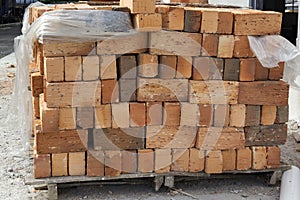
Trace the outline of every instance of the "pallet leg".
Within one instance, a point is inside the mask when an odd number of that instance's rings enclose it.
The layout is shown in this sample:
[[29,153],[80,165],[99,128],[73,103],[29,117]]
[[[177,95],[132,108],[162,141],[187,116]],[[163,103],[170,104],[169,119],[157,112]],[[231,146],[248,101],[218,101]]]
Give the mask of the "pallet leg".
[[171,188],[175,187],[174,186],[174,176],[165,176],[164,186]]
[[274,171],[270,179],[269,184],[272,185],[276,185],[277,181],[280,180],[280,179],[282,175],[282,171]]
[[48,199],[51,200],[58,200],[58,195],[57,184],[48,184],[47,189],[48,187]]
[[156,192],[159,191],[159,190],[161,187],[164,181],[164,177],[162,176],[155,176],[154,178],[155,190]]

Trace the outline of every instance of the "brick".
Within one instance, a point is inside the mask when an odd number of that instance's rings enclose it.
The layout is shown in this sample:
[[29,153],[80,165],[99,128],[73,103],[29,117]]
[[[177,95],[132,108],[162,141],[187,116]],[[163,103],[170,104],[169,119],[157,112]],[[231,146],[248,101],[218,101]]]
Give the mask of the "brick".
[[171,79],[175,78],[176,74],[177,64],[177,56],[160,56],[159,74],[159,77],[163,79]]
[[70,82],[60,83],[50,83],[46,85],[46,96],[48,107],[80,107],[93,106],[100,105],[101,101],[101,86],[100,81],[94,81],[92,82],[76,82],[68,83]]
[[143,173],[152,172],[154,171],[154,151],[150,149],[147,149],[143,150],[138,150],[138,171]]
[[121,172],[121,151],[105,151],[105,176],[108,177],[113,177],[120,176]]
[[199,106],[196,104],[183,103],[185,102],[181,103],[180,121],[180,125],[183,126],[197,126],[199,123],[199,115],[200,117]]
[[100,77],[102,80],[105,79],[117,79],[117,71],[116,56],[114,55],[104,55],[100,56],[100,61],[99,59],[100,65]]
[[177,58],[177,67],[176,78],[183,78],[187,79],[191,78],[192,74],[192,57],[184,56],[185,57],[179,56]]
[[195,57],[193,60],[193,72],[192,79],[195,80],[208,80],[209,78],[210,62],[210,58],[208,57]]
[[76,176],[85,175],[86,171],[86,167],[85,169],[86,163],[85,152],[72,152],[74,153],[69,153],[68,163],[69,175],[72,176]]
[[33,158],[34,166],[34,178],[46,178],[51,177],[51,155],[49,154],[35,154]]
[[155,149],[155,173],[166,173],[170,171],[172,160],[171,149]]
[[181,127],[171,126],[147,126],[146,129],[146,148],[189,148],[194,146],[197,133],[197,127],[179,126]]
[[67,130],[76,129],[76,109],[74,108],[61,108],[59,111],[59,130]]
[[80,56],[68,56],[66,57],[65,58],[65,81],[81,81],[82,79],[82,60]]
[[78,56],[91,55],[95,55],[95,50],[96,50],[94,42],[65,42],[54,40],[44,40],[43,43],[43,56],[47,57],[54,56],[52,57],[67,56]]
[[41,75],[44,75],[44,63],[43,50],[43,46],[40,44],[38,44],[38,50],[37,54],[36,61],[39,71]]
[[264,81],[268,80],[269,73],[269,69],[268,68],[264,68],[261,64],[258,59],[256,59],[256,63],[255,76],[255,80],[258,81]]
[[162,28],[162,18],[161,14],[155,13],[153,14],[137,14],[133,15],[133,22],[134,28],[138,30],[139,31],[147,32],[152,31],[160,31]]
[[146,105],[146,124],[149,125],[162,125],[162,107],[162,103],[158,102],[147,102]]
[[272,147],[267,147],[267,168],[278,168],[280,165],[280,158],[281,152],[279,147],[274,146]]
[[239,81],[240,73],[240,60],[238,59],[225,59],[224,76],[224,80],[227,81]]
[[205,34],[207,33],[203,34],[202,45],[202,56],[217,56],[218,48],[219,39],[218,35],[214,34]]
[[273,125],[263,126],[247,127],[245,128],[245,132],[246,146],[256,146],[260,145],[261,146],[280,145],[285,144],[285,143],[287,139],[287,125],[285,124],[275,124]]
[[169,126],[178,126],[180,123],[180,112],[181,108],[180,107],[180,103],[169,103],[165,102],[164,105],[163,123],[164,125]]
[[97,151],[89,150],[87,153],[87,176],[92,177],[99,177],[104,176],[104,152],[102,151]]
[[120,55],[138,53],[142,53],[147,51],[148,47],[148,34],[144,32],[139,32],[135,33],[132,33],[124,35],[115,36],[108,39],[102,40],[97,42],[97,54],[100,55]]
[[38,132],[35,139],[36,145],[36,149],[38,154],[60,153],[79,152],[81,152],[86,151],[87,145],[88,134],[87,130],[70,130],[68,131],[63,131],[46,133]]
[[234,39],[234,57],[239,58],[243,58],[254,57],[254,54],[250,48],[250,46],[249,41],[247,36],[235,36]]
[[45,57],[44,60],[44,68],[45,76],[47,80],[47,82],[60,82],[64,81],[64,58],[62,57]]
[[33,111],[34,117],[38,118],[39,120],[40,118],[40,106],[39,101],[40,103],[40,98],[38,97],[32,97],[33,107],[34,110]]
[[95,107],[94,113],[95,111],[95,127],[96,129],[107,128],[111,128],[112,126],[112,117],[111,119],[112,113],[111,108],[111,104],[104,104],[106,105],[102,105]]
[[112,11],[112,6],[108,5],[102,5],[104,6],[100,5],[97,5],[93,6],[95,10],[107,10]]
[[233,31],[234,35],[263,35],[276,34],[280,34],[281,29],[282,15],[281,13],[268,11],[268,12],[257,11],[241,10],[235,10],[237,11],[233,11],[234,17],[234,27]]
[[51,157],[52,163],[52,176],[68,176],[68,154],[66,153],[59,153],[57,154],[52,154],[52,159]]
[[40,110],[41,128],[42,132],[46,133],[47,132],[58,131],[59,129],[59,110],[56,108],[49,108],[47,107],[47,103],[43,101],[43,95],[41,95],[40,98]]
[[284,64],[286,63],[282,62],[278,64],[280,65],[276,67],[270,69],[269,74],[269,80],[279,80],[283,78],[284,68]]
[[275,123],[286,123],[288,121],[289,113],[289,106],[279,106],[277,107],[276,118]]
[[93,128],[94,126],[94,111],[93,107],[79,107],[81,108],[77,108],[76,117],[77,117],[76,120],[77,128],[80,129],[84,129]]
[[276,113],[277,109],[276,106],[269,106],[265,105],[263,106],[262,106],[261,123],[263,125],[271,125],[275,123],[276,117]]
[[243,127],[245,126],[246,116],[246,106],[244,105],[239,104],[237,105],[233,105],[231,106],[230,119],[230,126],[237,127]]
[[202,15],[201,10],[199,10],[196,8],[185,7],[184,10],[184,16],[185,14],[184,20],[184,32],[194,32],[196,33],[200,31]]
[[230,150],[226,150],[222,151],[223,163],[223,171],[232,171],[236,169],[236,150],[232,149]]
[[122,173],[136,173],[137,171],[138,164],[137,155],[138,155],[136,151],[130,151],[124,150],[126,151],[121,151],[122,161]]
[[172,6],[164,5],[157,5],[156,8],[156,12],[162,15],[162,28],[166,30],[172,30],[183,31],[184,29],[184,8]]
[[87,4],[74,4],[75,8],[78,10],[92,10],[95,9],[91,6]]
[[145,54],[139,54],[138,57],[138,75],[141,77],[156,77],[158,74],[158,57],[157,55]]
[[181,101],[186,102],[188,97],[188,80],[184,79],[171,79],[167,80],[161,79],[146,79],[140,78],[139,77],[137,86],[138,84],[137,100],[140,101]]
[[245,125],[246,126],[258,126],[260,123],[261,111],[261,107],[259,106],[251,105],[247,105],[246,108]]
[[205,173],[210,174],[217,174],[222,173],[223,167],[223,160],[221,151],[210,151],[206,153],[205,164]]
[[191,56],[200,56],[201,51],[201,47],[202,35],[198,33],[177,32],[169,31],[162,31],[158,32],[154,32],[150,33],[150,44],[149,51],[151,54],[160,55],[170,55]]
[[189,150],[187,149],[172,149],[172,158],[171,171],[186,172],[190,171],[189,170]]
[[129,102],[136,101],[137,97],[137,80],[135,79],[120,79],[119,82],[120,100],[122,102]]
[[155,11],[155,0],[121,0],[120,2],[120,6],[124,6],[129,8],[132,14],[133,13],[154,13]]
[[[196,81],[190,80],[189,83],[189,101],[190,103],[203,104],[236,104],[238,103],[239,83],[237,82],[225,81]],[[243,104],[242,102],[239,103]],[[215,92],[210,92],[213,91]]]
[[200,114],[199,125],[202,126],[211,126],[213,123],[213,114],[214,112],[213,105],[204,104],[200,104],[199,107]]
[[120,127],[121,128],[128,128],[129,126],[129,121],[130,117],[129,110],[129,103],[121,103],[117,104],[113,104],[111,105],[112,109],[112,116],[113,124],[112,124],[114,128]]
[[242,104],[263,105],[278,105],[276,106],[284,105],[288,105],[288,98],[289,88],[288,84],[282,81],[255,81],[257,82],[253,82],[243,83],[244,82],[239,83],[239,99],[238,103]]
[[189,151],[189,172],[199,172],[204,170],[205,156],[205,155],[204,151],[200,151],[199,149],[194,148],[190,148]]
[[118,73],[119,71],[118,77],[124,79],[133,79],[137,77],[137,63],[136,58],[137,57],[129,55],[131,56],[125,55],[127,56],[121,56],[118,60]]
[[114,128],[118,126],[116,125],[115,124],[113,129],[103,129],[95,130],[94,133],[94,147],[96,150],[103,149],[143,149],[145,144],[144,145],[145,131],[143,127],[125,128],[119,129],[121,128]]
[[266,147],[252,147],[252,169],[259,170],[265,169],[267,165],[267,156]]
[[239,72],[240,78],[239,76],[240,81],[254,81],[255,79],[256,60],[251,58],[247,59],[241,59],[240,64],[240,74]]
[[238,149],[237,152],[237,164],[236,169],[239,170],[247,170],[251,168],[252,164],[252,153],[251,149],[247,147],[248,148],[242,149]]
[[212,150],[210,149],[217,150],[238,149],[243,148],[245,145],[245,139],[244,130],[241,128],[225,128],[211,127],[209,128],[199,128],[197,138],[196,144],[196,148],[198,148],[201,150]]
[[116,79],[108,79],[106,80],[102,80],[101,84],[102,100],[102,104],[114,103],[118,103],[119,101],[119,87],[118,83]]
[[232,35],[220,35],[219,37],[218,52],[217,57],[224,58],[231,58],[233,57],[234,41],[234,36]]
[[55,10],[77,10],[77,9],[74,4],[55,4],[54,6]]
[[219,104],[221,105],[214,105],[214,118],[213,123],[215,127],[227,127],[229,125],[230,121],[230,109],[229,105],[223,105]]
[[130,111],[130,126],[133,127],[141,127],[146,125],[146,107],[145,103],[130,103],[129,107]]
[[205,9],[203,10],[202,11],[202,18],[201,33],[214,33],[227,34],[231,34],[232,32],[233,16],[231,12],[219,9]]
[[32,96],[35,97],[39,97],[40,94],[43,93],[43,81],[44,77],[38,72],[34,72],[36,73],[31,73],[31,86]]
[[90,81],[99,79],[100,68],[99,61],[99,57],[97,56],[85,56],[83,57],[82,58],[83,77],[83,80],[86,81]]

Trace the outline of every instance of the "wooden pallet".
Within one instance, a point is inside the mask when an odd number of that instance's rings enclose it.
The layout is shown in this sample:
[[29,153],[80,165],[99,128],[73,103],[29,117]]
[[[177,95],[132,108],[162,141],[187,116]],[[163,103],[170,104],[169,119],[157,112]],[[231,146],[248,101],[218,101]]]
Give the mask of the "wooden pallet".
[[121,175],[117,177],[97,177],[77,176],[55,177],[40,179],[28,178],[25,180],[25,184],[34,186],[38,190],[44,189],[48,189],[48,196],[49,200],[58,200],[58,188],[65,188],[77,186],[105,185],[132,184],[139,184],[147,178],[153,178],[154,187],[155,191],[159,191],[159,190],[163,185],[170,188],[174,187],[175,178],[180,179],[184,178],[184,180],[199,179],[208,179],[229,178],[233,178],[239,175],[256,174],[264,174],[270,177],[269,184],[274,186],[281,178],[282,173],[291,167],[287,165],[283,165],[278,168],[274,169],[255,170],[239,171],[228,171],[222,174],[216,174],[212,175],[201,172],[199,173],[177,172],[171,172],[163,174],[150,173],[136,174],[127,174]]

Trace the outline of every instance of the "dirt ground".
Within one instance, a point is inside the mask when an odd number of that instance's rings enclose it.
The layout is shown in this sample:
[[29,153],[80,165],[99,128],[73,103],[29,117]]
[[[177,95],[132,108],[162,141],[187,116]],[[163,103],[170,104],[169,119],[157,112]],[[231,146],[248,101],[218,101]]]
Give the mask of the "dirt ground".
[[[0,193],[1,199],[46,199],[46,191],[37,191],[31,186],[27,186],[24,184],[26,177],[30,177],[32,173],[32,158],[30,158],[29,153],[23,149],[23,143],[22,136],[16,127],[17,120],[12,113],[14,106],[13,102],[14,98],[12,94],[14,75],[16,68],[14,53],[0,59],[0,154],[1,159],[0,166]],[[264,176],[256,175],[249,175],[241,177],[234,177],[230,179],[219,179],[188,181],[183,181],[175,183],[175,187],[193,196],[197,199],[210,200],[218,199],[231,200],[255,200],[259,199],[264,200],[272,200],[279,199],[280,188],[279,185],[275,186],[268,186]],[[131,185],[93,186],[78,187],[59,190],[59,199],[146,199],[150,200],[159,199],[176,199],[183,200],[192,198],[175,191],[164,188],[159,192],[155,192],[152,186],[148,181],[143,184]],[[291,164],[300,167],[300,158],[299,147],[291,134],[298,131],[297,124],[290,123],[290,127],[288,141],[285,145],[281,146],[282,154],[282,161],[287,164]],[[9,40],[2,39],[2,35],[13,34],[12,30],[4,29],[0,28],[0,33],[1,37],[0,41],[1,53],[3,45],[7,49],[11,49],[12,42]],[[19,28],[14,27],[16,36],[19,32]]]

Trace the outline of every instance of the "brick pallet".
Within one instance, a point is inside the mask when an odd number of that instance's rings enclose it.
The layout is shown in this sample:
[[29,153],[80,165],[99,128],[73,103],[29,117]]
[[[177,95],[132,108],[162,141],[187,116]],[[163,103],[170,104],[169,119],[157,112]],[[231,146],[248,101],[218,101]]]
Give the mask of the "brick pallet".
[[284,65],[271,69],[263,68],[250,49],[247,35],[257,36],[281,33],[281,13],[223,8],[187,7],[164,5],[155,5],[155,0],[120,0],[120,6],[93,6],[85,4],[68,4],[31,8],[30,23],[34,22],[45,12],[57,9],[118,10],[130,12],[136,33],[105,40],[82,42],[70,42],[45,39],[42,43],[36,43],[34,52],[35,60],[30,66],[40,70],[31,74],[31,81],[34,115],[34,178],[41,178],[63,176],[114,177],[124,174],[139,174],[154,173],[158,175],[175,172],[204,172],[208,174],[217,174],[232,171],[275,169],[280,167],[280,150],[278,146],[285,143],[287,135],[288,105],[288,96],[289,86],[281,80]]

